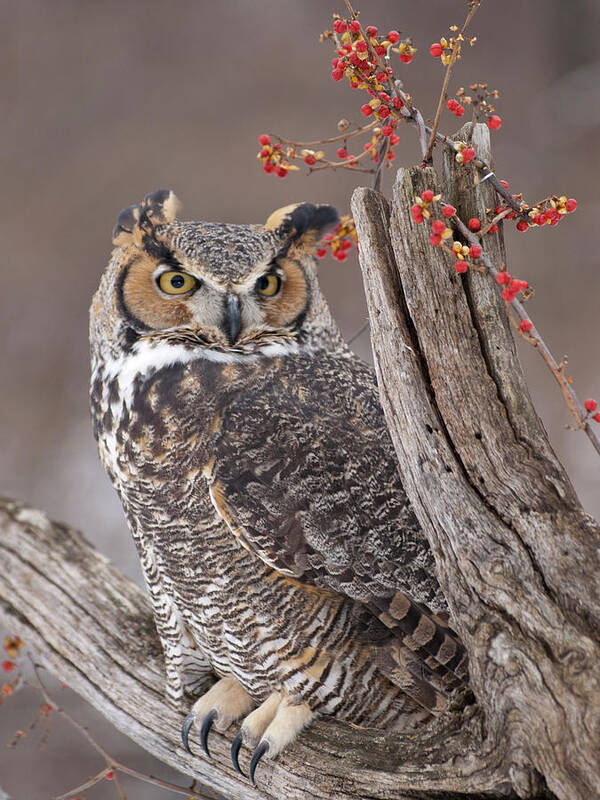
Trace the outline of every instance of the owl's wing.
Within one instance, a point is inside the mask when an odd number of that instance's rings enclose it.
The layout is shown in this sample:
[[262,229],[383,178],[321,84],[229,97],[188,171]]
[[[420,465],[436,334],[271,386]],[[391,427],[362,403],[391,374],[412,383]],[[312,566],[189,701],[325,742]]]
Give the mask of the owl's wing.
[[461,676],[465,673],[464,651],[455,634],[445,626],[446,604],[435,575],[434,559],[401,484],[394,450],[385,422],[372,370],[349,351],[282,358],[275,369],[253,372],[253,377],[226,407],[215,449],[210,491],[216,509],[243,545],[272,567],[303,582],[332,589],[364,603],[370,611],[422,655],[424,662],[430,657]]

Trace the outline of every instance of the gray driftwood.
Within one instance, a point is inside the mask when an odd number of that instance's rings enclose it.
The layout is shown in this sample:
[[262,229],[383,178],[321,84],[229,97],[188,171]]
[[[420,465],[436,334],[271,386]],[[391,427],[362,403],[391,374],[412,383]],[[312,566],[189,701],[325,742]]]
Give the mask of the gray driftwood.
[[[600,798],[600,646],[599,528],[582,510],[530,402],[506,318],[494,286],[478,273],[461,280],[446,255],[428,244],[426,227],[413,225],[408,212],[414,195],[437,184],[433,170],[400,170],[391,207],[380,194],[361,188],[353,198],[382,399],[408,493],[436,554],[441,582],[470,653],[472,682],[478,704],[465,705],[462,697],[447,715],[408,735],[359,730],[329,720],[314,725],[274,762],[260,762],[256,789],[234,772],[228,759],[232,733],[211,733],[212,759],[187,756],[180,744],[181,717],[164,702],[162,657],[147,597],[77,533],[14,501],[0,501],[0,624],[25,640],[38,659],[123,731],[157,757],[197,779],[207,796],[234,798],[329,798],[333,800],[443,800],[550,796],[544,782],[562,800]],[[447,193],[466,216],[494,201],[449,162],[444,168]],[[504,256],[500,238],[494,244],[498,259]],[[478,148],[487,147],[478,129]]]

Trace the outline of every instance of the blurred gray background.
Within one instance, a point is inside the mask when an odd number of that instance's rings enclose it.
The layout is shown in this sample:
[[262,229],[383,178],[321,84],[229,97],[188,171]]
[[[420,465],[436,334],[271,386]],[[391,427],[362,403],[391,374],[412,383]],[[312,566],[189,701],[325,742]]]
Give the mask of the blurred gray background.
[[[347,211],[352,188],[369,177],[327,172],[307,177],[298,172],[283,180],[263,174],[255,157],[259,132],[273,132],[302,141],[334,135],[339,117],[360,121],[358,96],[329,78],[330,47],[318,43],[318,33],[330,24],[331,11],[344,12],[344,3],[229,0],[219,2],[138,0],[15,0],[2,4],[2,60],[3,255],[0,327],[4,377],[0,384],[0,489],[80,528],[129,575],[140,582],[138,562],[119,503],[98,461],[88,414],[87,308],[111,249],[110,233],[119,210],[159,187],[172,187],[183,202],[183,218],[260,223],[277,207],[300,200],[328,201]],[[595,0],[486,1],[472,23],[477,46],[466,49],[451,82],[451,91],[479,80],[501,90],[497,108],[505,124],[493,137],[497,173],[532,202],[554,192],[576,197],[581,207],[557,228],[507,233],[511,272],[537,287],[529,310],[557,358],[566,353],[579,397],[600,396],[598,306],[600,275],[596,233],[600,211],[597,165],[600,4]],[[13,752],[3,749],[17,728],[26,726],[39,701],[25,691],[0,707],[0,786],[16,800],[39,800],[68,790],[102,767],[87,745],[57,728],[44,755],[29,739]],[[433,115],[442,78],[440,64],[429,56],[428,45],[464,19],[465,0],[364,0],[362,22],[411,35],[420,50],[412,64],[397,69],[426,117]],[[570,418],[557,385],[534,351],[520,347],[533,396],[555,448],[567,468],[587,510],[600,515],[599,460],[583,433],[564,430]],[[358,264],[354,256],[347,263],[320,262],[322,285],[344,333],[349,336],[364,322],[366,313]],[[161,768],[71,697],[71,707],[123,761],[156,774]],[[401,127],[396,166],[419,160],[414,130]],[[131,781],[127,786],[129,800],[176,796]],[[105,784],[89,791],[90,800],[116,796],[113,786]],[[441,129],[450,134],[458,126],[456,118],[445,111]],[[353,345],[361,356],[370,358],[367,333]],[[394,170],[387,171],[383,191],[389,191]]]

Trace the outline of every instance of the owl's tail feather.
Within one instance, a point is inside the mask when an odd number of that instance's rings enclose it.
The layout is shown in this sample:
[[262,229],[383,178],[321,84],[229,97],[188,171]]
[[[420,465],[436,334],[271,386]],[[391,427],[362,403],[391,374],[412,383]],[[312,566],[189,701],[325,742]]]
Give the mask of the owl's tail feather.
[[466,650],[456,633],[446,624],[445,620],[400,592],[396,592],[391,598],[374,598],[367,604],[370,611],[394,633],[394,637],[412,652],[417,661],[419,673],[425,674],[438,678],[446,691],[468,682],[468,667]]

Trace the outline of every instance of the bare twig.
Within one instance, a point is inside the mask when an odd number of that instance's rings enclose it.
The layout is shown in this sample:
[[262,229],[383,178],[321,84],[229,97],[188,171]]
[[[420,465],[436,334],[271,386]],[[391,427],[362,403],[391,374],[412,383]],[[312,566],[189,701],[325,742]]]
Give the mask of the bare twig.
[[104,759],[106,763],[105,768],[94,777],[83,784],[53,799],[56,800],[67,800],[105,779],[107,774],[114,773],[113,778],[117,792],[122,800],[127,800],[116,775],[118,771],[140,780],[190,798],[196,798],[200,800],[209,800],[208,797],[191,788],[182,787],[152,776],[147,775],[123,764],[112,756],[96,741],[85,727],[64,710],[48,692],[39,673],[40,666],[31,659],[38,685],[27,683],[31,688],[41,693],[46,703],[50,706],[85,738],[88,742]]
[[368,318],[351,336],[347,340],[347,344],[350,345],[365,331],[369,328],[370,322]]
[[373,120],[372,122],[353,131],[348,132],[328,138],[309,142],[295,142],[285,138],[277,134],[269,134],[280,141],[281,143],[290,145],[296,147],[309,147],[332,143],[354,137],[374,128],[380,122],[377,120]]
[[479,6],[479,3],[472,3],[471,7],[469,11],[459,35],[455,38],[455,45],[448,64],[446,68],[444,79],[432,128],[431,133],[430,141],[423,159],[424,164],[431,162],[433,149],[436,139],[436,135],[443,106],[446,95],[447,88],[452,71],[460,51],[460,42],[463,36]]
[[387,137],[383,137],[382,141],[378,149],[377,158],[377,166],[372,184],[372,188],[377,191],[381,191],[382,175],[383,167],[386,161],[386,158],[389,147],[389,140]]

